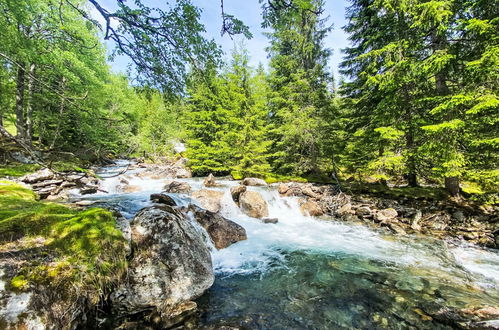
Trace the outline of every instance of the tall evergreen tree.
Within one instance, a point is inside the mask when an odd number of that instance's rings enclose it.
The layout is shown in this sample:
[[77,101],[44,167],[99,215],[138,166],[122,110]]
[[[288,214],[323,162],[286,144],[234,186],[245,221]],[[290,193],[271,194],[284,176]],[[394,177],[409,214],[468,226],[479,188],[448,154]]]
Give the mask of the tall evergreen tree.
[[188,104],[185,123],[188,136],[188,155],[192,169],[199,174],[207,174],[211,172],[219,174],[226,174],[230,172],[236,172],[243,175],[251,175],[264,176],[269,170],[267,159],[267,128],[268,114],[266,104],[266,98],[267,88],[265,82],[265,74],[261,68],[255,73],[253,68],[249,67],[249,56],[247,50],[243,48],[234,49],[231,62],[219,75],[214,68],[203,73],[194,71],[192,79],[192,85],[189,89]]
[[268,50],[270,57],[270,75],[269,82],[271,90],[269,102],[272,115],[272,131],[274,143],[273,148],[272,165],[276,172],[298,175],[319,172],[326,157],[323,143],[329,133],[326,127],[328,117],[332,110],[331,95],[329,85],[332,81],[327,69],[327,61],[332,51],[324,47],[324,41],[331,28],[327,23],[327,18],[322,18],[325,3],[321,0],[312,0],[308,1],[269,1],[263,5],[264,15],[263,27],[270,27],[273,31],[269,33],[270,43]]

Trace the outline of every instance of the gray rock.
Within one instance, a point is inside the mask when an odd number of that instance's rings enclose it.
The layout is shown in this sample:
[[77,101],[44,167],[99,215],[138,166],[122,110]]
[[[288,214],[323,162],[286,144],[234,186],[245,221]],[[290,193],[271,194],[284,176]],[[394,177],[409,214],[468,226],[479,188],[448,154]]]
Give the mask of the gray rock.
[[246,186],[242,185],[238,185],[240,186],[232,187],[231,186],[230,191],[232,198],[235,203],[239,205],[239,199],[241,194],[247,190]]
[[55,177],[55,175],[50,169],[46,168],[44,168],[34,173],[26,175],[19,180],[23,182],[32,184],[35,183],[42,181],[51,180]]
[[265,180],[257,178],[245,178],[242,182],[243,185],[248,186],[267,186],[267,184]]
[[150,197],[151,201],[155,202],[156,203],[165,204],[171,206],[177,206],[177,204],[174,199],[170,196],[165,194],[152,194]]
[[240,195],[239,202],[241,210],[250,217],[259,218],[268,217],[268,207],[267,203],[263,198],[260,193],[253,191],[245,191]]
[[223,249],[239,241],[247,239],[246,231],[243,227],[232,221],[225,218],[218,214],[198,207],[192,204],[189,208],[193,213],[196,220],[208,233],[214,244],[217,249]]
[[386,208],[388,209],[379,210],[375,213],[374,218],[376,221],[381,222],[389,222],[397,218],[398,214],[396,210],[392,208]]
[[210,211],[215,213],[220,211],[221,207],[221,200],[224,194],[224,193],[220,191],[203,189],[198,191],[193,192],[191,197],[198,201],[202,207]]
[[121,284],[111,296],[113,306],[118,314],[133,314],[143,312],[157,311],[161,315],[166,315],[180,305],[195,299],[202,295],[213,284],[214,276],[210,252],[203,235],[194,225],[179,212],[167,206],[145,208],[138,213],[131,223],[131,238],[133,246],[133,256],[129,263],[127,281]]
[[172,193],[187,194],[191,192],[191,186],[186,182],[177,181],[173,181],[165,185],[163,189],[168,193]]
[[210,173],[204,180],[204,186],[207,187],[213,187],[217,185],[215,177]]
[[356,214],[361,217],[367,217],[371,216],[372,212],[370,208],[367,206],[361,206],[356,210]]
[[278,218],[264,218],[262,219],[263,223],[270,224],[274,224],[278,223]]
[[55,185],[59,185],[63,183],[63,180],[48,180],[44,181],[38,182],[32,185],[32,188],[36,190],[37,189],[42,188],[48,186]]
[[86,186],[80,189],[80,194],[82,195],[93,194],[97,193],[98,189],[98,187],[96,186]]
[[463,212],[461,211],[457,211],[453,213],[453,218],[459,222],[464,222],[466,218]]

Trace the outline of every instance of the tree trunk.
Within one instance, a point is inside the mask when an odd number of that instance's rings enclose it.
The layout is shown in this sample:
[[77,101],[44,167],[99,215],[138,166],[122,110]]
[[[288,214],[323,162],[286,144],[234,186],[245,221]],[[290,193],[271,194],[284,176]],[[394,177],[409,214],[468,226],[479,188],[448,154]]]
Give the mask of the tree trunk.
[[17,82],[16,95],[15,110],[16,120],[17,138],[23,141],[26,141],[26,125],[24,113],[24,105],[25,83],[25,75],[26,71],[24,65],[19,65],[17,72]]
[[54,136],[51,144],[49,150],[53,150],[55,147],[55,145],[59,136],[63,119],[63,116],[65,108],[65,96],[64,96],[66,80],[63,76],[60,83],[60,92],[61,98],[59,108],[59,120],[57,124],[56,131],[54,132]]
[[[447,83],[447,73],[442,70],[435,75],[435,79],[436,89],[437,95],[443,96],[450,95],[451,91]],[[459,177],[454,176],[452,177],[445,177],[445,187],[448,192],[453,196],[459,195]],[[445,49],[448,45],[447,40],[440,36],[434,31],[432,34],[433,51]]]
[[460,191],[459,178],[457,177],[446,177],[445,180],[445,187],[447,191],[452,195],[450,196],[458,196]]
[[34,85],[35,64],[34,63],[30,65],[28,81],[28,95],[26,109],[26,142],[31,145],[33,136],[33,120],[32,116],[33,110],[32,105]]

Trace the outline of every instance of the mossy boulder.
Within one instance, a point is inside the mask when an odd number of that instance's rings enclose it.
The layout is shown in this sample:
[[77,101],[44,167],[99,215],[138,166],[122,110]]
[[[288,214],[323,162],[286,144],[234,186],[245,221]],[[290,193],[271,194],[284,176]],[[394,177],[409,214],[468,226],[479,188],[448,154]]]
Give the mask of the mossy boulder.
[[29,328],[47,325],[60,329],[71,328],[80,322],[88,311],[95,307],[111,290],[120,280],[126,269],[126,259],[127,243],[120,230],[116,229],[116,221],[114,215],[106,210],[96,208],[80,211],[57,204],[37,201],[34,193],[24,187],[9,181],[0,181],[0,275],[2,283],[0,287],[0,328]]

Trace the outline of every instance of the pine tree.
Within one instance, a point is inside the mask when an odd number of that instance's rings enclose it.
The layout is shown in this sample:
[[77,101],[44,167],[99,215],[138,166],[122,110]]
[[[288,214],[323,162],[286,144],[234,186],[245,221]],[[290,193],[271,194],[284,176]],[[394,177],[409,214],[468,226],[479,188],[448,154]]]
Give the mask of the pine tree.
[[324,40],[331,29],[322,16],[324,8],[324,2],[320,0],[308,1],[270,1],[264,7],[264,27],[271,27],[273,31],[269,33],[270,43],[268,50],[270,57],[270,76],[269,80],[271,91],[269,100],[272,113],[273,137],[274,142],[272,160],[272,166],[277,173],[300,175],[320,172],[322,164],[327,157],[324,153],[324,141],[329,132],[324,126],[326,118],[332,110],[330,89],[331,77],[327,69],[327,61],[332,51],[324,47]]
[[259,69],[256,74],[249,64],[249,56],[245,48],[241,47],[233,51],[231,63],[219,75],[214,68],[205,74],[197,73],[193,75],[192,85],[189,91],[188,105],[185,120],[186,130],[189,137],[188,142],[188,156],[191,168],[198,174],[207,174],[211,172],[218,174],[227,174],[231,172],[247,176],[252,175],[263,176],[268,172],[267,153],[268,144],[267,133],[268,111],[266,105],[266,98],[267,88],[265,82],[263,69]]

